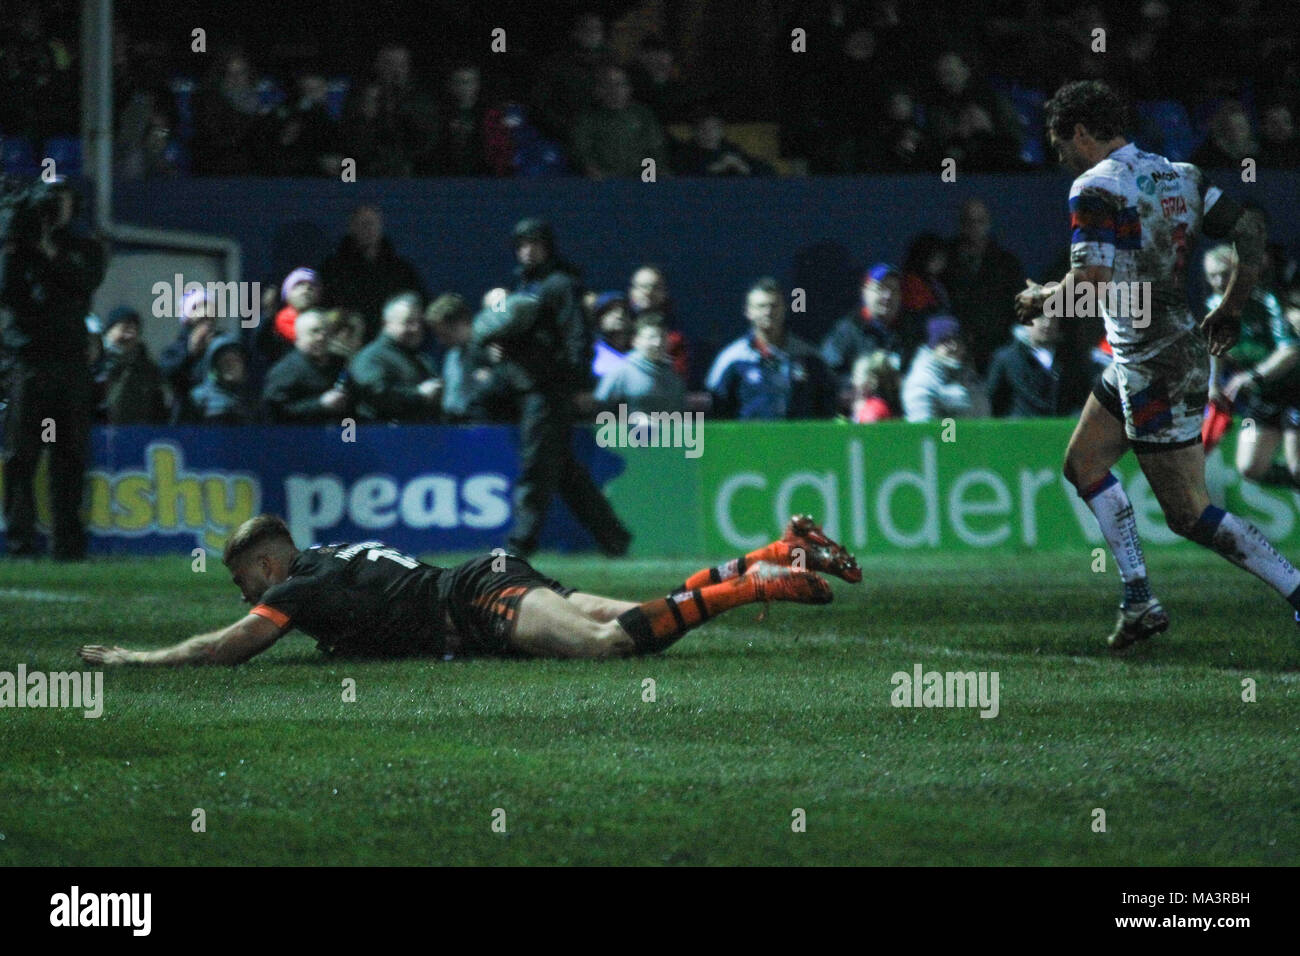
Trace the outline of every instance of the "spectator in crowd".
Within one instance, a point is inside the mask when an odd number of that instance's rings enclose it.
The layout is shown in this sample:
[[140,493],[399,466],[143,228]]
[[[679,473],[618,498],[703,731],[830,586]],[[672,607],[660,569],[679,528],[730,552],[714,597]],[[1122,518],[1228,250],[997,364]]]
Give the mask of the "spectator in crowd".
[[486,135],[486,106],[482,100],[482,75],[479,67],[471,63],[459,63],[452,68],[445,82],[442,109],[442,133],[438,141],[436,163],[438,174],[448,176],[488,176],[492,171],[489,164]]
[[898,368],[906,367],[916,346],[916,335],[910,327],[904,325],[901,316],[901,275],[896,267],[885,263],[877,263],[864,275],[861,290],[862,304],[858,311],[842,317],[823,340],[820,351],[823,361],[838,378],[841,389],[850,387],[851,369],[857,358],[879,350],[889,352]]
[[397,43],[382,48],[376,56],[373,79],[357,86],[345,106],[341,135],[346,153],[356,161],[360,175],[397,177],[435,173],[438,127],[436,103],[423,90],[412,75],[410,49]]
[[632,85],[632,95],[635,100],[646,105],[654,114],[662,127],[679,120],[688,114],[692,91],[678,76],[672,48],[659,36],[649,36],[642,39],[638,45],[634,63],[629,68],[628,74]]
[[248,350],[237,335],[222,335],[213,339],[208,348],[204,361],[206,372],[203,381],[191,390],[186,405],[187,423],[214,425],[243,425],[257,422],[257,410],[250,390]]
[[75,131],[71,125],[78,113],[75,107],[78,84],[78,72],[74,55],[75,46],[56,35],[49,4],[21,4],[13,16],[13,25],[0,44],[0,80],[5,94],[0,99],[0,127],[6,134],[26,136],[38,142],[52,135],[66,135]]
[[602,69],[596,91],[597,105],[581,114],[575,125],[572,140],[572,156],[579,170],[590,179],[642,176],[644,159],[654,159],[657,176],[667,173],[664,133],[653,113],[646,107],[632,101],[630,84],[623,68],[611,65]]
[[959,322],[951,316],[934,316],[926,322],[927,344],[919,349],[903,384],[902,402],[906,419],[911,422],[941,421],[946,418],[971,418],[988,417],[989,407],[983,383],[967,361]]
[[293,176],[339,176],[341,156],[338,125],[330,113],[327,104],[328,85],[325,75],[313,70],[296,77],[296,96],[271,112],[268,135],[268,170],[272,175]]
[[784,300],[781,288],[773,278],[762,278],[751,287],[746,298],[745,314],[751,331],[724,348],[716,358],[707,378],[707,386],[713,397],[715,413],[721,418],[778,420],[830,418],[836,413],[835,381],[814,347],[786,331]]
[[177,175],[178,170],[169,153],[177,141],[178,118],[176,108],[162,71],[135,47],[120,25],[114,30],[113,61],[115,133],[113,141],[115,178],[132,181]]
[[245,176],[260,170],[266,151],[263,144],[269,129],[259,96],[251,62],[241,49],[232,47],[216,55],[212,72],[194,97],[194,131],[192,145],[192,165],[196,175],[217,176]]
[[595,393],[596,403],[608,406],[627,405],[628,411],[645,413],[683,411],[686,407],[685,385],[668,360],[665,349],[666,329],[663,317],[654,313],[643,313],[636,321],[636,329],[631,352],[627,359],[601,377]]
[[815,169],[827,172],[857,172],[867,167],[866,156],[872,152],[883,96],[886,73],[877,54],[876,36],[869,26],[859,23],[845,26],[835,52],[815,81],[817,85],[814,100],[816,121],[824,130],[823,143],[815,160]]
[[205,370],[203,360],[212,341],[220,332],[215,298],[198,289],[194,289],[183,297],[177,337],[162,352],[159,359],[159,367],[172,392],[173,401],[172,414],[175,421],[187,414],[186,404],[191,390],[202,382]]
[[1020,168],[1021,133],[1018,119],[1008,102],[974,77],[970,66],[960,53],[950,50],[939,55],[934,64],[934,82],[925,106],[928,128],[942,157],[955,159],[959,169],[974,172],[1000,171]]
[[337,251],[322,264],[320,275],[324,305],[361,313],[366,323],[366,340],[373,339],[378,332],[383,305],[393,296],[405,290],[415,291],[423,298],[427,296],[427,290],[417,270],[410,261],[398,255],[384,233],[383,218],[379,209],[371,205],[361,205],[351,215],[348,234],[343,238]]
[[1026,325],[1017,325],[1012,329],[1013,340],[995,353],[988,373],[987,392],[992,414],[997,417],[1025,418],[1036,417],[1063,417],[1077,413],[1085,402],[1091,382],[1086,364],[1073,360],[1061,347],[1062,339],[1061,319],[1039,315]]
[[662,268],[655,264],[644,264],[635,270],[630,279],[627,299],[633,319],[646,312],[652,312],[664,317],[666,325],[665,353],[678,375],[685,381],[689,381],[690,365],[687,344],[683,335],[680,331],[670,294],[666,275]]
[[916,237],[909,246],[903,263],[901,285],[902,310],[905,322],[922,322],[928,316],[937,312],[950,312],[951,306],[947,291],[939,277],[946,269],[948,256],[945,242],[936,234],[924,231]]
[[443,350],[441,373],[441,414],[443,421],[451,424],[468,423],[483,423],[510,418],[500,414],[503,404],[508,408],[512,404],[508,384],[498,372],[500,366],[491,362],[483,349],[475,346],[472,341],[473,313],[465,299],[456,293],[443,293],[426,308],[425,320]]
[[[1024,286],[1025,271],[1017,257],[1000,246],[991,236],[991,216],[986,204],[978,198],[966,199],[960,208],[957,234],[949,241],[946,268],[938,275],[949,296],[953,313],[962,321],[967,336],[971,362],[979,373],[985,374],[994,351],[1006,342],[1015,323],[1013,298]],[[1084,336],[1090,344],[1100,337],[1101,329]]]
[[1300,136],[1297,136],[1292,111],[1285,102],[1274,102],[1267,105],[1262,112],[1260,127],[1261,166],[1275,168],[1294,168],[1300,165]]
[[595,378],[600,379],[625,362],[632,347],[634,325],[628,309],[626,299],[618,292],[606,292],[597,296],[591,309],[596,335],[592,371]]
[[103,335],[104,351],[96,370],[96,378],[104,392],[103,420],[110,425],[163,424],[168,421],[169,415],[162,373],[152,359],[141,337],[141,322],[139,314],[129,307],[121,306],[111,311],[106,321]]
[[892,355],[882,350],[878,350],[869,354],[859,356],[854,362],[852,368],[852,384],[854,395],[851,411],[851,419],[854,423],[865,424],[896,418],[901,416],[900,376]]
[[558,493],[580,523],[591,533],[602,552],[613,557],[627,554],[631,537],[584,466],[573,456],[571,432],[575,395],[590,388],[592,353],[590,332],[582,305],[583,291],[577,269],[557,254],[553,229],[548,222],[530,217],[515,224],[516,289],[498,308],[483,309],[474,320],[473,343],[484,348],[499,346],[516,372],[522,393],[519,432],[521,462],[514,495],[515,523],[509,535],[508,549],[524,558],[536,550],[551,499]]
[[349,361],[356,355],[365,344],[365,323],[359,313],[338,309],[335,309],[322,313],[327,343],[327,348],[330,353]]
[[314,309],[299,314],[296,321],[294,349],[268,370],[263,389],[263,407],[267,422],[279,424],[338,424],[351,410],[344,359],[330,352],[322,312]]
[[317,273],[312,269],[301,267],[293,270],[287,275],[281,286],[281,299],[284,304],[275,315],[274,328],[278,336],[289,346],[293,344],[296,319],[300,313],[317,306],[321,297],[321,289]]
[[852,132],[841,139],[834,162],[835,171],[845,173],[872,172],[912,172],[931,171],[939,167],[940,158],[933,142],[922,126],[915,97],[906,87],[891,89],[885,96],[882,114],[878,119],[873,118],[862,130]]
[[395,296],[384,305],[382,333],[353,357],[349,367],[351,388],[360,422],[418,423],[435,421],[441,402],[442,382],[434,374],[428,360],[420,350],[423,343],[424,331],[420,298],[415,292],[405,292]]
[[605,45],[605,25],[600,13],[585,9],[574,16],[569,34],[570,46],[545,59],[538,73],[540,78],[533,96],[535,107],[531,115],[538,129],[551,138],[563,142],[569,142],[578,116],[596,105],[592,95],[599,82],[602,69],[611,61]]
[[1230,168],[1240,172],[1241,161],[1246,158],[1260,158],[1259,145],[1252,132],[1249,118],[1240,103],[1234,100],[1227,100],[1218,108],[1211,119],[1208,138],[1191,156],[1192,163],[1204,169]]
[[62,178],[53,183],[41,182],[32,187],[29,206],[0,224],[0,353],[5,359],[3,390],[8,401],[3,433],[4,503],[8,555],[33,556],[37,555],[35,481],[40,458],[48,451],[53,556],[58,560],[81,560],[87,553],[81,506],[96,401],[94,377],[88,362],[86,321],[92,296],[106,274],[106,250],[99,241],[72,231],[77,197]]
[[772,176],[775,171],[769,164],[748,154],[738,146],[725,138],[724,122],[716,109],[706,106],[697,109],[693,116],[693,138],[686,142],[674,142],[672,168],[677,175],[707,177],[736,176]]

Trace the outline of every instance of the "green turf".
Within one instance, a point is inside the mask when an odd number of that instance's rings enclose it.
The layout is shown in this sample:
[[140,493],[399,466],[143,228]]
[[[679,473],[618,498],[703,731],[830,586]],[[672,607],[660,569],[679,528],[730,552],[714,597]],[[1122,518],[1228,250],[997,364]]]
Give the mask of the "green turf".
[[[1289,610],[1266,587],[1211,556],[1187,551],[1153,560],[1153,580],[1174,618],[1174,630],[1128,658],[1114,659],[1100,645],[1118,593],[1114,575],[1092,574],[1089,555],[871,558],[865,586],[836,585],[836,602],[825,609],[775,605],[762,624],[751,607],[731,612],[655,658],[605,662],[480,661],[327,663],[300,634],[239,669],[136,670],[107,673],[105,715],[96,721],[67,710],[0,710],[0,862],[8,864],[1121,864],[1293,864],[1300,861],[1299,646]],[[72,650],[82,641],[154,647],[232,621],[240,614],[237,594],[219,568],[197,575],[181,558],[64,565],[0,562],[0,670],[76,668]],[[891,674],[918,663],[935,670],[999,672],[1000,715],[982,720],[974,710],[893,708]],[[585,590],[652,598],[694,568],[681,562],[616,562],[543,556],[539,568]],[[806,833],[791,832],[793,808],[806,810]],[[1092,832],[1093,808],[1106,810],[1107,833]],[[193,809],[206,810],[207,832],[191,832]],[[642,679],[656,680],[657,702],[642,702]],[[356,679],[357,702],[342,701],[342,680]],[[1257,703],[1241,701],[1246,677],[1257,681]],[[495,808],[505,809],[505,834],[491,829]]]

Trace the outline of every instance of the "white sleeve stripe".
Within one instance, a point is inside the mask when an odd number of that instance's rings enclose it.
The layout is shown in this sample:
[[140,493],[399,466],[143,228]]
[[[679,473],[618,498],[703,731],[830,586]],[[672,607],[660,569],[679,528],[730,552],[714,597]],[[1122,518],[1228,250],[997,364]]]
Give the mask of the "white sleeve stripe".
[[1212,207],[1222,195],[1222,191],[1218,188],[1214,186],[1209,186],[1206,191],[1203,203],[1203,214],[1209,212]]

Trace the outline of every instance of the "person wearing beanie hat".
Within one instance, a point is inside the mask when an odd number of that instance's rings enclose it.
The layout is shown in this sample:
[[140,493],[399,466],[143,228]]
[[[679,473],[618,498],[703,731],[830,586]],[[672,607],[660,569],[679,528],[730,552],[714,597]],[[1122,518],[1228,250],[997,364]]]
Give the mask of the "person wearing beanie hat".
[[936,421],[948,418],[988,417],[990,412],[985,386],[967,362],[960,323],[949,314],[930,317],[926,324],[926,345],[918,350],[903,385],[902,403],[906,420],[914,422]]
[[613,557],[626,554],[632,538],[584,466],[573,456],[571,432],[576,394],[590,390],[593,347],[577,269],[556,254],[553,235],[545,222],[524,220],[515,227],[516,283],[500,309],[486,309],[477,314],[472,327],[472,342],[479,347],[499,346],[510,363],[517,368],[521,395],[520,440],[520,470],[514,493],[515,521],[508,538],[508,549],[523,558],[536,550],[551,501],[558,492],[575,516],[591,533],[602,552]]
[[285,342],[291,344],[294,340],[294,324],[299,313],[312,308],[318,303],[320,296],[320,287],[317,274],[313,269],[299,267],[291,271],[281,285],[281,299],[284,304],[275,316],[274,327],[276,334]]
[[142,424],[164,424],[169,416],[162,373],[149,355],[141,336],[141,321],[137,310],[121,305],[109,313],[103,333],[104,353],[96,368],[96,382],[102,393],[101,418],[105,423],[115,425]]
[[[10,556],[38,556],[36,475],[42,458],[48,455],[49,516],[51,529],[51,549],[56,560],[82,560],[88,549],[82,509],[95,406],[95,384],[87,353],[90,334],[86,324],[94,293],[105,277],[108,250],[100,240],[75,232],[76,194],[65,181],[36,183],[18,214],[3,217],[3,261],[0,265],[0,349],[7,367],[2,388],[8,400],[3,440],[5,550]],[[56,440],[50,441],[49,422],[57,423]]]
[[902,311],[901,271],[890,263],[878,262],[863,274],[861,288],[861,302],[858,309],[842,317],[821,342],[820,353],[823,361],[838,378],[842,408],[847,408],[852,395],[851,373],[855,361],[861,356],[883,351],[891,355],[896,367],[906,369],[917,347],[923,343],[923,330],[904,318]]

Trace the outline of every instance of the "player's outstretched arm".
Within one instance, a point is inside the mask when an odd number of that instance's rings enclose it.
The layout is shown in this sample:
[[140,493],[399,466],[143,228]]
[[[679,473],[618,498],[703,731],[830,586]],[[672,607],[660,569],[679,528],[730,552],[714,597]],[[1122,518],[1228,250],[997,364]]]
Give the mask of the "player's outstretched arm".
[[[1240,333],[1240,317],[1249,295],[1261,276],[1267,240],[1267,228],[1263,217],[1257,210],[1238,207],[1221,199],[1206,215],[1204,232],[1212,238],[1223,237],[1233,244],[1237,254],[1237,262],[1228,280],[1221,302],[1205,316],[1200,326],[1207,336],[1211,353],[1215,355],[1223,354],[1235,344]],[[1218,220],[1231,215],[1236,217],[1229,228]]]
[[134,665],[171,666],[214,664],[235,665],[245,661],[267,649],[281,637],[284,631],[266,618],[250,613],[234,624],[222,630],[194,637],[168,648],[147,651],[97,645],[87,645],[79,648],[78,655],[89,664],[107,666]]

